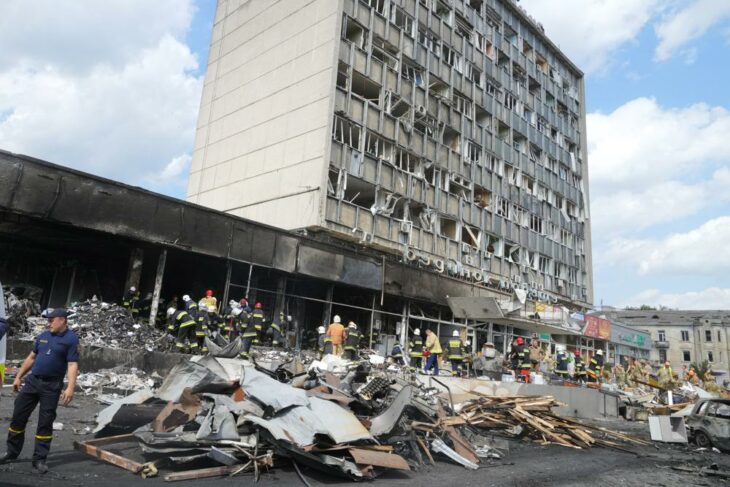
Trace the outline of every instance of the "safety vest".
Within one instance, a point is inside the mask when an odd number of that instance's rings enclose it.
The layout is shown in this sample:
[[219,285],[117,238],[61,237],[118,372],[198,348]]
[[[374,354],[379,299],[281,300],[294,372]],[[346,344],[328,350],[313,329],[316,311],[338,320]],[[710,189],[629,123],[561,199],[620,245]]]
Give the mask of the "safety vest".
[[185,307],[186,307],[186,311],[191,317],[196,318],[197,318],[198,310],[198,306],[193,300],[186,302]]
[[453,339],[448,341],[448,360],[464,360],[463,347],[462,343],[460,339]]
[[185,328],[196,325],[196,323],[186,311],[179,311],[175,319],[178,328]]
[[200,313],[197,319],[196,334],[197,337],[204,337],[208,328],[208,317],[206,313]]
[[410,356],[414,358],[423,358],[423,339],[419,336],[414,336],[410,342],[409,341]]
[[354,329],[348,329],[344,349],[349,350],[356,351],[359,346],[359,344],[361,337],[360,333]]
[[602,356],[596,355],[591,358],[589,363],[588,370],[588,375],[593,378],[597,378],[598,376],[599,370],[602,365],[603,359],[602,361]]
[[575,358],[575,375],[585,375],[586,373],[584,368],[584,364],[581,357],[579,356]]
[[523,369],[532,369],[532,364],[529,358],[529,352],[524,345],[517,345],[517,360],[518,368]]

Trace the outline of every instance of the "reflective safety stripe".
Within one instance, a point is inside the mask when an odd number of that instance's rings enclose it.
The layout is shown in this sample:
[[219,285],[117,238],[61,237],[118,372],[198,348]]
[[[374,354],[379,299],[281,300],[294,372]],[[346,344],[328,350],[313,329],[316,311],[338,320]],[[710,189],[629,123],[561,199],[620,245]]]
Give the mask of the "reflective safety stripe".
[[258,335],[254,332],[245,332],[242,336],[245,338],[255,337]]
[[185,323],[180,324],[180,328],[183,328],[195,325],[195,322],[191,320],[192,321],[183,322]]
[[52,439],[54,437],[51,435],[47,436],[39,435],[35,435],[35,438],[38,440],[47,441]]
[[19,434],[24,433],[25,430],[16,430],[11,427],[9,427],[9,432],[16,434]]

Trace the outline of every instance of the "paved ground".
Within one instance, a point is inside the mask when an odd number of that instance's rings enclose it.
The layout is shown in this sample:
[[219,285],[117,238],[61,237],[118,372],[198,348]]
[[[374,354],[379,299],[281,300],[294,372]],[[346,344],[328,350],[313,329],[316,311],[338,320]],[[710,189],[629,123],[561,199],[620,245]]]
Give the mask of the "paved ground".
[[[423,468],[418,472],[389,474],[376,479],[377,485],[392,486],[430,485],[439,487],[465,484],[503,486],[570,486],[589,485],[656,486],[727,485],[728,482],[670,469],[672,465],[686,465],[706,466],[716,462],[721,468],[730,469],[730,455],[710,452],[696,452],[694,447],[662,445],[645,447],[638,451],[638,455],[599,448],[588,450],[574,450],[556,446],[541,447],[534,444],[511,442],[509,455],[505,459],[488,464],[475,472],[444,462]],[[161,478],[143,480],[126,471],[93,459],[73,450],[73,441],[92,438],[87,435],[73,433],[75,428],[80,432],[87,426],[93,426],[93,416],[102,407],[89,397],[77,396],[70,407],[60,407],[57,421],[64,423],[64,430],[56,433],[48,464],[51,470],[42,479],[44,486],[96,486],[111,487],[133,485],[151,486],[165,484]],[[20,461],[7,465],[0,465],[0,487],[37,486],[40,479],[31,472],[32,434],[35,428],[35,414],[31,422],[25,450]],[[303,485],[290,465],[284,463],[262,477],[259,486]],[[12,409],[12,394],[6,387],[0,394],[0,436],[5,435]],[[220,483],[231,485],[252,482],[252,478],[233,477],[194,481],[186,484],[198,486],[216,485]],[[303,473],[312,486],[350,484],[304,469]],[[622,422],[605,423],[609,427],[618,427],[644,437],[648,436],[648,425]]]

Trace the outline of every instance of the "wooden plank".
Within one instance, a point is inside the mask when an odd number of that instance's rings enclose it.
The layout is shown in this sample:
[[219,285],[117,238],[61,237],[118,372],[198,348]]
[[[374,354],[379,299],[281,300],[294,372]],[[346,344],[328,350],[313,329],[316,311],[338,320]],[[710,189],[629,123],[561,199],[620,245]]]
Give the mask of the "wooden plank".
[[215,467],[178,472],[171,473],[164,476],[163,478],[166,482],[199,479],[229,475],[234,473],[243,467],[243,463],[238,465]]
[[94,439],[92,439],[82,442],[82,443],[86,445],[97,446],[97,447],[112,444],[121,443],[129,441],[136,441],[133,433]]
[[349,448],[348,451],[353,458],[356,464],[361,465],[370,465],[393,469],[404,470],[410,471],[410,467],[404,458],[396,454],[375,451],[357,448]]
[[111,464],[132,472],[135,474],[141,472],[144,465],[116,454],[102,449],[96,446],[80,442],[74,442],[74,448],[82,452]]
[[429,450],[424,442],[420,437],[416,436],[416,440],[418,444],[424,452],[425,452],[431,463],[431,465],[435,465],[434,459],[433,458]]

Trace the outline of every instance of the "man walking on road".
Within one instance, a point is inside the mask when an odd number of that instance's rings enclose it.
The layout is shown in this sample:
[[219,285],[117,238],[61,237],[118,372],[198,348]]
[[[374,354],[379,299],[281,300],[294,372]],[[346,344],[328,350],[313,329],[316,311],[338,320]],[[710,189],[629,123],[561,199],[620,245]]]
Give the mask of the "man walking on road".
[[[53,433],[53,423],[56,417],[56,410],[60,398],[65,406],[73,399],[78,371],[78,338],[67,326],[67,309],[57,308],[46,311],[45,316],[48,320],[48,329],[39,335],[31,352],[24,361],[13,383],[13,390],[19,393],[15,401],[13,414],[8,431],[7,444],[7,451],[0,459],[0,463],[8,462],[16,459],[20,455],[25,437],[25,429],[29,418],[36,406],[40,404],[38,422],[35,438],[35,448],[32,460],[33,470],[42,474],[48,471],[45,461],[49,452]],[[62,393],[64,377],[68,373],[68,385]],[[21,379],[30,372],[21,388]]]

